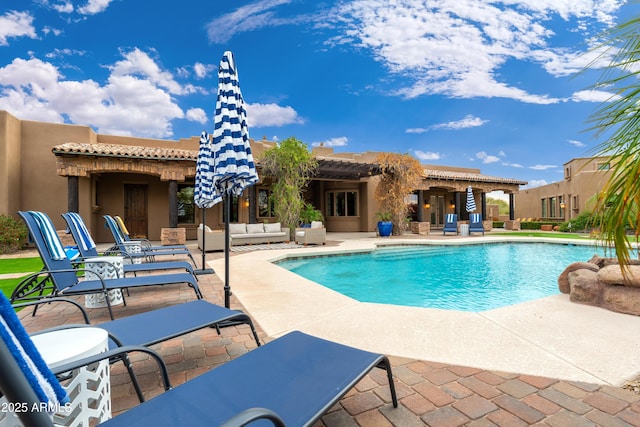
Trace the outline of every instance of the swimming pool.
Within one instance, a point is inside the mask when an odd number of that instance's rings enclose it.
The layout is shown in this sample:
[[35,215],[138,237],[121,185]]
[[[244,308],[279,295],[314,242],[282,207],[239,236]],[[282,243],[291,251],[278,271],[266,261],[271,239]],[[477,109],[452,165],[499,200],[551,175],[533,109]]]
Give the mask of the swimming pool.
[[604,249],[591,246],[545,243],[492,243],[467,245],[401,246],[379,248],[366,253],[294,258],[279,261],[278,265],[315,282],[362,302],[367,302],[465,311],[484,311],[548,296],[558,293],[557,277],[570,264],[577,261],[586,261],[596,254],[604,255]]

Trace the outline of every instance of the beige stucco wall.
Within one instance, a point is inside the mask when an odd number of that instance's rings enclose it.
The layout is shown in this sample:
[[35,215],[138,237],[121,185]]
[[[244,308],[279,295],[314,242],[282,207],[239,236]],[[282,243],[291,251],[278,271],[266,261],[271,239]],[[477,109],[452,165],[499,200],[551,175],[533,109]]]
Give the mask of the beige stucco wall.
[[17,212],[20,207],[20,200],[21,192],[15,189],[20,189],[21,183],[21,164],[20,160],[21,152],[20,136],[21,132],[21,125],[19,120],[4,111],[0,111],[0,214],[6,215],[10,215],[17,218]]
[[598,157],[594,158],[575,158],[564,164],[564,178],[560,181],[534,188],[522,190],[515,196],[515,218],[542,218],[542,199],[549,200],[552,196],[558,200],[562,199],[565,203],[564,211],[560,210],[559,203],[555,213],[548,212],[544,218],[562,221],[566,221],[577,216],[583,211],[592,209],[594,199],[604,185],[611,174],[611,170],[600,170],[599,165],[609,162],[607,158]]

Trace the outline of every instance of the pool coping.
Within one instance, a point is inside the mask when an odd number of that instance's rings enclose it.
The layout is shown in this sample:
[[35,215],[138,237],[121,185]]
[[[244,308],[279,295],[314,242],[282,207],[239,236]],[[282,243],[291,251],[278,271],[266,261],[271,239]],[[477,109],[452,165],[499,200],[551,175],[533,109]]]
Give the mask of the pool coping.
[[[434,244],[470,244],[512,241],[521,242],[543,242],[569,244],[593,244],[581,240],[498,236],[487,236],[442,240],[429,240],[368,238],[342,241],[336,246],[267,250],[236,254],[229,259],[231,291],[268,336],[278,337],[294,329],[368,350],[395,356],[523,374],[538,375],[561,379],[619,386],[640,374],[640,362],[637,357],[640,351],[640,317],[616,313],[599,308],[571,303],[567,295],[562,294],[479,313],[397,306],[359,302],[290,272],[272,262],[290,255],[325,255],[333,253],[373,250],[377,245]],[[224,282],[224,259],[208,261]]]

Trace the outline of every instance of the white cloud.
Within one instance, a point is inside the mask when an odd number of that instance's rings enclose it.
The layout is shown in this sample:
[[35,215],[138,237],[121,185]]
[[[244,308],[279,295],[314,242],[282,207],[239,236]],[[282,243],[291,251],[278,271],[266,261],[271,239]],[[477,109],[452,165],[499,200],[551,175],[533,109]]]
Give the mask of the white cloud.
[[529,180],[527,184],[519,188],[521,189],[525,189],[539,187],[545,185],[546,185],[549,183],[545,180]]
[[[613,22],[613,15],[624,4],[625,0],[609,0],[602,2],[587,0],[505,0],[493,2],[482,0],[470,0],[429,2],[372,0],[356,0],[342,3],[334,9],[335,19],[343,33],[331,39],[328,43],[349,45],[372,51],[374,57],[402,81],[409,82],[395,92],[409,98],[438,94],[455,98],[496,97],[515,99],[523,102],[541,104],[559,103],[562,99],[546,94],[532,94],[510,82],[504,81],[501,70],[507,62],[520,61],[539,66],[553,76],[565,75],[591,59],[588,55],[581,55],[573,48],[550,48],[548,44],[555,34],[550,28],[551,23],[559,18],[567,21],[577,18],[579,25],[589,25],[597,31]],[[421,132],[422,128],[414,128],[412,132]]]
[[348,142],[348,138],[346,137],[334,137],[336,138],[331,138],[325,141],[311,143],[311,146],[316,147],[322,146],[327,147],[337,147],[346,146]]
[[483,164],[487,164],[494,163],[500,161],[500,159],[498,156],[490,155],[483,151],[476,153],[476,158],[480,159],[481,160]]
[[194,72],[197,78],[200,79],[207,77],[212,71],[217,70],[217,69],[214,65],[210,64],[203,64],[199,62],[198,62],[193,65]]
[[295,21],[279,19],[271,9],[281,5],[290,3],[294,0],[260,0],[240,7],[233,12],[221,16],[209,22],[206,27],[208,36],[210,42],[220,44],[228,42],[235,34],[248,31],[252,31],[264,27],[271,27],[293,22]]
[[517,168],[523,168],[524,166],[518,163],[503,162],[502,165]]
[[113,76],[122,76],[135,75],[148,80],[154,84],[168,89],[171,94],[182,94],[186,93],[182,86],[176,82],[170,72],[162,70],[156,62],[146,53],[137,48],[135,48],[127,53],[123,53],[124,59],[109,67]]
[[208,119],[206,112],[201,108],[190,108],[185,114],[185,118],[190,121],[194,121],[203,124],[207,123]]
[[484,120],[478,117],[471,115],[467,115],[462,120],[452,121],[431,126],[431,129],[438,130],[455,130],[481,126],[488,122],[488,120]]
[[245,107],[247,111],[247,122],[250,127],[281,126],[292,124],[303,124],[304,120],[298,116],[297,112],[291,106],[282,107],[276,104],[263,104],[256,103],[252,104],[246,104]]
[[[179,93],[180,89],[167,72],[162,71],[154,64],[147,63],[148,56],[142,61],[126,59],[111,67],[112,72],[104,86],[92,80],[76,81],[65,80],[55,66],[36,58],[26,60],[18,58],[0,69],[0,109],[5,109],[21,119],[36,120],[63,123],[66,118],[73,123],[86,124],[95,127],[98,132],[125,135],[134,135],[144,137],[165,138],[173,135],[171,120],[184,117],[184,113],[172,97],[166,86],[170,87]],[[138,59],[144,55],[137,54]]]
[[574,140],[567,140],[568,143],[574,146],[579,147],[584,147],[587,145],[580,141]]
[[429,131],[429,129],[425,128],[408,128],[404,131],[407,133],[411,133],[418,134],[424,133]]
[[420,160],[438,160],[443,157],[440,153],[434,152],[426,152],[419,150],[414,150],[413,152],[416,158]]
[[52,4],[51,7],[56,11],[60,13],[71,13],[74,11],[74,7],[72,3],[69,1],[64,1],[64,2]]
[[28,37],[33,39],[37,38],[34,25],[33,27],[33,16],[27,12],[9,11],[0,17],[0,46],[5,46],[9,44],[8,41],[9,38]]
[[545,170],[552,169],[558,167],[555,165],[533,165],[535,166],[530,166],[529,169],[538,170]]
[[85,15],[93,15],[102,12],[107,9],[109,5],[113,0],[89,0],[86,5],[78,8],[78,13]]
[[614,94],[609,92],[596,90],[585,90],[576,92],[571,96],[571,100],[578,102],[598,102],[598,103],[615,101],[620,98],[619,95]]

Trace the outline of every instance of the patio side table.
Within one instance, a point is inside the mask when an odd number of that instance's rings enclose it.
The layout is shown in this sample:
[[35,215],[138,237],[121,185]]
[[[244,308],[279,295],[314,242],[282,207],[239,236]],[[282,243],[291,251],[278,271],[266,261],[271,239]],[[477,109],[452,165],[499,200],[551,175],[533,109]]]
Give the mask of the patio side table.
[[[76,369],[66,374],[70,377],[60,382],[72,401],[67,405],[62,407],[54,414],[54,421],[55,425],[76,427],[93,425],[111,419],[110,368],[109,361],[105,359],[94,364]],[[108,334],[104,329],[92,327],[81,327],[36,334],[31,337],[47,365],[52,368],[106,351],[108,347]]]
[[[85,265],[85,278],[88,280],[99,280],[99,277],[106,279],[124,278],[123,256],[102,256],[98,257],[88,258],[84,261]],[[85,296],[85,306],[88,308],[102,308],[107,306],[104,293],[97,293],[91,294]],[[111,306],[122,304],[123,300],[122,293],[120,289],[109,290],[107,294]]]
[[459,225],[460,235],[463,236],[469,236],[469,224],[461,224]]

